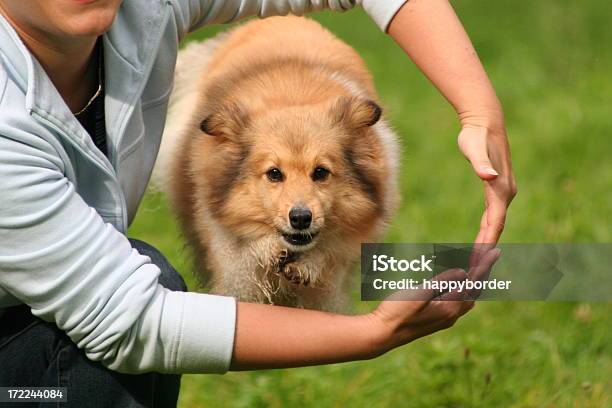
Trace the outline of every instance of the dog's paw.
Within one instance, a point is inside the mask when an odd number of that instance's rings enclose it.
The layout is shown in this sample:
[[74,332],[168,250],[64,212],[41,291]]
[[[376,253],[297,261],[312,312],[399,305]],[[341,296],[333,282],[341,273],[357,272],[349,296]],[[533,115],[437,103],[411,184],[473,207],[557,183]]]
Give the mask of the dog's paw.
[[281,274],[290,282],[294,284],[299,285],[308,286],[310,283],[310,278],[307,276],[302,275],[302,274],[297,266],[292,264],[286,264],[281,270]]
[[300,269],[298,260],[299,256],[298,254],[289,252],[285,250],[279,255],[278,266],[278,273],[290,282],[294,284],[299,285],[308,286],[310,283],[310,277],[302,271]]

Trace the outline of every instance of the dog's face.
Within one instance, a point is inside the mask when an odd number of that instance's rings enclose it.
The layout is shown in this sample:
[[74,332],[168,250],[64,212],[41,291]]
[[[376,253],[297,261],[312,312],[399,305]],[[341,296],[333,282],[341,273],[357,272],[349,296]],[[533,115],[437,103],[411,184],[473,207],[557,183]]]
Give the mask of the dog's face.
[[381,110],[373,101],[342,97],[335,101],[309,106],[288,107],[262,112],[247,113],[237,105],[224,106],[206,117],[201,124],[202,131],[217,143],[215,164],[218,169],[209,169],[208,201],[217,219],[243,240],[275,237],[283,247],[292,252],[305,251],[331,238],[338,239],[357,238],[368,234],[382,211],[382,195],[385,175],[382,170],[380,149],[371,128],[380,118]]

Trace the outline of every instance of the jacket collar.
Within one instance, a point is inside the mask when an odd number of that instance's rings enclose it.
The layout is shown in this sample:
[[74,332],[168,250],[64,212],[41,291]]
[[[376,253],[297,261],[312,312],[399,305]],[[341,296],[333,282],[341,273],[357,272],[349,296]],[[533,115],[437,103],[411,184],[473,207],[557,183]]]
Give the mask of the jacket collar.
[[150,71],[156,54],[155,50],[159,45],[169,11],[169,7],[162,7],[163,0],[152,1],[124,0],[117,18],[107,33],[103,36],[104,44],[105,82],[105,104],[106,124],[111,165],[107,159],[95,146],[89,136],[68,108],[42,67],[29,51],[13,28],[4,17],[0,14],[0,55],[13,78],[26,94],[26,109],[30,115],[47,126],[51,125],[61,135],[77,146],[90,158],[108,170],[116,165],[117,147]]

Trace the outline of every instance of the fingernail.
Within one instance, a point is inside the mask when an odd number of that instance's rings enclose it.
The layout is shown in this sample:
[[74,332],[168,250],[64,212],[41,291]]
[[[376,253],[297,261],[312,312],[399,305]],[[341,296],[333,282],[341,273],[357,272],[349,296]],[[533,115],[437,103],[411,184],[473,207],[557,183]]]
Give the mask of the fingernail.
[[496,170],[490,167],[485,167],[487,168],[483,168],[482,171],[487,174],[498,176],[499,174]]

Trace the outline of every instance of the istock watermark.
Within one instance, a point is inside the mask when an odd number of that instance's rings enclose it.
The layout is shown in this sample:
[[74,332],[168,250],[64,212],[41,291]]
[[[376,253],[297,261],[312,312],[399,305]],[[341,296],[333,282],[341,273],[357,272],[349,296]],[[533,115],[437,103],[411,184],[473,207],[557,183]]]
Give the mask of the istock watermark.
[[[500,244],[501,255],[492,267],[488,267],[486,253],[493,248],[470,244],[363,244],[361,258],[361,297],[363,301],[384,299],[400,290],[404,296],[393,297],[399,299],[429,299],[434,294],[443,300],[449,292],[464,294],[463,299],[498,300],[600,301],[612,301],[612,244]],[[466,272],[448,273],[458,269]]]
[[409,271],[426,271],[433,272],[432,265],[434,257],[427,259],[425,255],[421,255],[420,259],[414,259],[410,260],[402,259],[396,259],[392,256],[382,255],[373,255],[373,271],[377,272],[394,271],[400,271],[404,272]]

